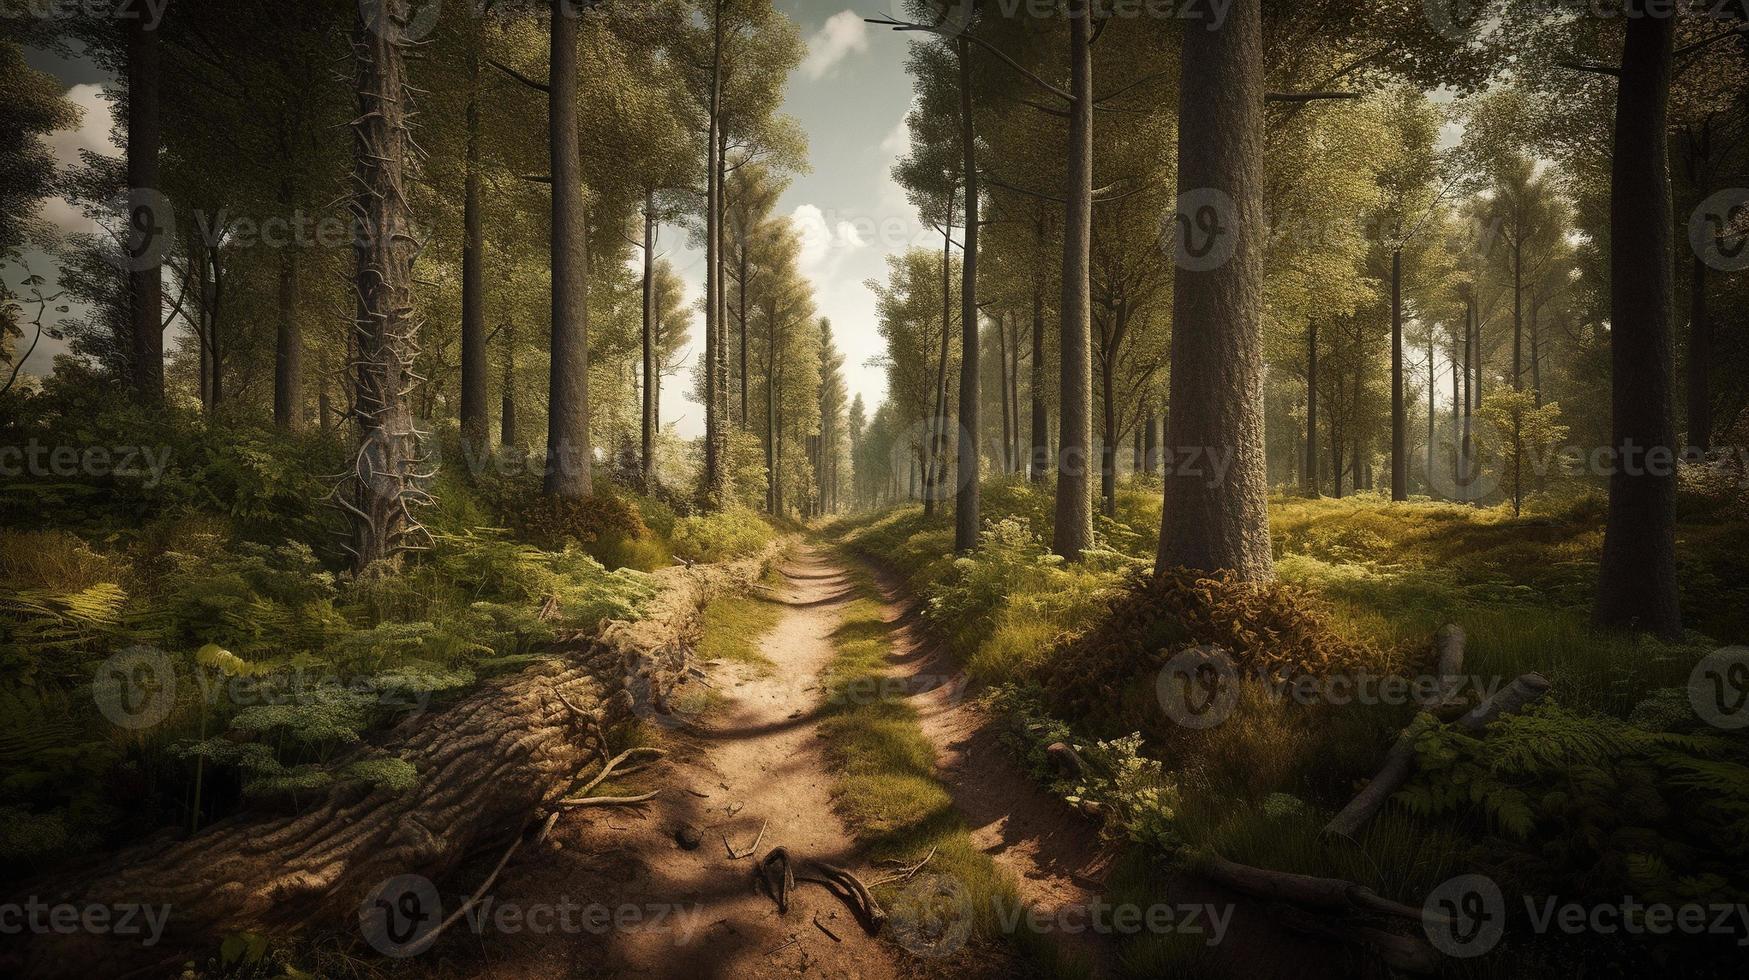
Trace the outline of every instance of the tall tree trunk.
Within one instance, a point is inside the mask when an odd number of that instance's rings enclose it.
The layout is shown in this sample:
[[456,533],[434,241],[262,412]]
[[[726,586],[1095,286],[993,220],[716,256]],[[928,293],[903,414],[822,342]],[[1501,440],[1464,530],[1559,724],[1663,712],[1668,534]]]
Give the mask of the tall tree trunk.
[[1058,469],[1052,552],[1074,562],[1092,544],[1092,510],[1089,450],[1091,438],[1091,344],[1090,249],[1092,228],[1093,92],[1090,34],[1091,17],[1090,0],[1069,0],[1070,106],[1060,322],[1060,379]]
[[466,139],[464,172],[461,304],[460,424],[464,457],[481,459],[489,448],[489,413],[487,341],[483,260],[484,256],[483,219],[480,197],[480,67],[479,62],[480,18],[469,17],[471,33],[465,58],[469,89],[465,112]]
[[656,322],[654,273],[655,265],[654,253],[657,231],[654,188],[647,188],[645,194],[642,284],[642,366],[644,382],[641,418],[641,447],[640,466],[641,482],[646,493],[655,490],[655,445],[659,425],[658,412],[658,393],[661,385],[660,368],[657,363]]
[[1247,581],[1273,578],[1264,447],[1261,338],[1263,235],[1261,127],[1264,95],[1260,0],[1235,0],[1227,20],[1218,30],[1187,30],[1183,43],[1179,115],[1178,187],[1181,195],[1209,187],[1227,196],[1233,207],[1226,232],[1237,236],[1231,258],[1209,270],[1178,269],[1174,293],[1172,356],[1167,443],[1170,451],[1227,452],[1229,465],[1223,482],[1211,479],[1206,467],[1173,466],[1166,478],[1157,571],[1182,566],[1206,571],[1231,570]]
[[1512,384],[1514,391],[1522,391],[1522,352],[1523,330],[1522,305],[1522,241],[1515,238],[1513,246],[1513,331]]
[[1048,443],[1049,424],[1045,402],[1044,371],[1044,321],[1042,284],[1034,283],[1031,341],[1032,360],[1029,390],[1030,408],[1029,444],[1030,448],[1029,474],[1032,483],[1043,483],[1047,478],[1052,464]]
[[136,399],[147,405],[163,401],[162,249],[166,244],[171,215],[158,213],[163,201],[158,192],[158,158],[161,140],[159,85],[160,61],[159,23],[150,24],[142,11],[127,19],[127,176],[129,187],[125,265],[128,273],[132,353],[130,368]]
[[1159,448],[1158,444],[1159,436],[1157,416],[1152,403],[1149,404],[1144,435],[1144,443],[1143,470],[1147,475],[1152,476],[1157,472],[1159,461]]
[[297,314],[299,287],[299,257],[295,248],[286,247],[280,257],[276,319],[274,415],[276,425],[283,430],[293,432],[303,428],[302,374],[303,348]]
[[1019,316],[1012,316],[1010,320],[1009,346],[1010,358],[1008,369],[1010,398],[1013,423],[1013,433],[1011,445],[1011,472],[1019,472],[1023,466],[1022,433],[1020,403],[1021,320]]
[[1533,302],[1531,311],[1529,327],[1531,382],[1535,408],[1541,408],[1543,403],[1541,378],[1540,337],[1539,325],[1541,302]]
[[409,398],[417,349],[417,319],[413,316],[412,267],[419,245],[413,234],[410,209],[402,181],[411,146],[407,118],[409,90],[404,73],[404,44],[399,33],[408,11],[407,0],[384,0],[380,21],[372,27],[360,13],[353,27],[358,113],[354,123],[354,196],[351,209],[359,232],[355,241],[356,344],[355,411],[360,434],[349,495],[336,495],[352,520],[351,548],[355,570],[361,573],[375,563],[396,560],[418,528],[410,507],[423,495],[413,483],[416,447]]
[[724,0],[717,0],[713,21],[713,41],[708,116],[707,151],[705,329],[705,453],[704,494],[711,505],[720,507],[727,503],[726,456],[726,434],[719,413],[719,381],[717,373],[717,349],[721,330],[718,280],[721,275],[721,162],[720,158],[722,59]]
[[1464,344],[1464,392],[1460,449],[1460,471],[1457,481],[1460,500],[1467,502],[1471,499],[1470,489],[1473,479],[1473,427],[1480,379],[1479,360],[1479,326],[1477,309],[1472,295],[1466,298],[1466,330]]
[[1011,415],[1010,402],[1009,350],[1006,314],[997,316],[996,321],[1000,368],[998,374],[1001,404],[1002,433],[1003,443],[1001,459],[1001,471],[1005,477],[1012,472],[1012,457],[1014,421]]
[[[1452,339],[1451,360],[1452,390],[1452,404],[1451,421],[1453,492],[1461,485],[1463,470],[1463,453],[1458,434],[1466,423],[1463,391],[1467,385],[1467,363],[1460,363],[1459,348],[1455,335]],[[1466,307],[1465,323],[1466,339],[1463,349],[1467,359],[1468,316]]]
[[505,347],[505,366],[501,409],[500,432],[500,447],[511,451],[519,448],[519,438],[514,377],[514,324],[507,321],[504,325]]
[[1319,496],[1319,471],[1317,429],[1317,402],[1319,377],[1318,346],[1318,327],[1315,318],[1309,318],[1307,333],[1307,406],[1303,484],[1306,493],[1313,497]]
[[548,495],[570,498],[586,497],[593,491],[588,392],[587,230],[577,116],[579,12],[569,0],[553,0],[550,36],[550,91],[549,96],[552,216],[551,353],[547,461],[544,490]]
[[[941,340],[937,372],[934,412],[926,425],[926,450],[923,478],[925,516],[934,516],[944,463],[941,451],[946,421],[947,389],[947,374],[951,329],[951,241],[949,224],[944,224],[943,231]],[[946,211],[951,224],[952,198],[951,191]]]
[[1433,482],[1435,470],[1436,406],[1437,384],[1435,358],[1435,342],[1432,328],[1429,324],[1428,345],[1428,402],[1424,484],[1429,497],[1433,495]]
[[739,362],[739,421],[742,428],[749,428],[748,406],[749,386],[749,355],[747,313],[749,258],[747,242],[742,241],[739,250],[737,303],[739,344],[738,358]]
[[980,353],[976,279],[979,226],[979,197],[975,135],[972,112],[972,86],[969,43],[963,36],[958,41],[960,120],[964,178],[964,231],[961,298],[962,354],[959,393],[959,416],[957,428],[957,480],[955,502],[955,551],[968,552],[977,546],[980,528],[979,510],[980,498]]
[[1640,629],[1673,639],[1682,633],[1675,564],[1675,518],[1674,429],[1672,417],[1672,212],[1665,141],[1674,27],[1671,11],[1650,17],[1649,0],[1631,0],[1618,84],[1611,178],[1610,262],[1612,398],[1612,443],[1619,457],[1610,479],[1609,505],[1594,618],[1602,626]]
[[1100,495],[1102,512],[1107,517],[1115,516],[1115,495],[1117,438],[1113,384],[1112,357],[1109,353],[1100,359],[1101,393]]
[[1691,261],[1690,315],[1686,387],[1686,418],[1688,434],[1685,454],[1691,458],[1702,459],[1711,448],[1712,411],[1710,392],[1710,362],[1712,355],[1712,341],[1707,298],[1707,263],[1697,254]]
[[768,310],[768,333],[765,395],[766,421],[764,445],[767,482],[767,511],[775,517],[778,510],[776,441],[777,437],[776,364],[778,345],[778,316],[774,300]]
[[1391,496],[1393,501],[1406,501],[1408,496],[1408,475],[1406,441],[1407,421],[1403,355],[1403,329],[1401,287],[1401,248],[1392,252],[1392,427]]

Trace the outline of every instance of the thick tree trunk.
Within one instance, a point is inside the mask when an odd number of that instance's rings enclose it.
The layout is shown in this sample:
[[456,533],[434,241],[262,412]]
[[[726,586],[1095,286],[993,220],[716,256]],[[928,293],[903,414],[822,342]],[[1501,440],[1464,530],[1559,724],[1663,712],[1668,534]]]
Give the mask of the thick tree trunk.
[[[1237,0],[1220,29],[1185,32],[1180,93],[1178,186],[1181,195],[1213,189],[1231,201],[1232,213],[1221,219],[1236,238],[1230,259],[1210,269],[1179,269],[1175,285],[1167,449],[1177,455],[1196,450],[1206,457],[1202,466],[1173,466],[1166,477],[1157,570],[1184,567],[1208,571],[1230,570],[1248,581],[1273,578],[1264,447],[1261,338],[1263,249],[1262,164],[1263,61],[1260,0]],[[1228,467],[1223,480],[1215,480],[1206,455],[1224,453]]]
[[1689,458],[1703,459],[1711,447],[1712,411],[1710,389],[1710,361],[1712,357],[1712,341],[1707,298],[1707,263],[1697,254],[1691,261],[1690,313],[1686,389],[1687,445],[1684,452]]
[[1404,375],[1403,330],[1401,284],[1401,249],[1392,252],[1392,423],[1391,496],[1393,501],[1406,501],[1408,496],[1408,476],[1406,440],[1407,415]]
[[592,464],[588,391],[587,230],[577,116],[579,9],[565,0],[556,0],[552,3],[549,107],[552,196],[552,324],[547,465],[544,488],[548,495],[577,499],[592,493]]
[[655,266],[654,252],[657,230],[654,188],[648,188],[644,203],[644,230],[643,243],[641,353],[644,384],[643,390],[640,432],[641,440],[640,473],[645,493],[655,490],[655,445],[659,424],[658,413],[658,394],[661,382],[657,360],[654,270]]
[[1436,405],[1437,383],[1435,359],[1435,342],[1431,325],[1429,325],[1427,356],[1428,384],[1427,437],[1425,456],[1424,486],[1428,495],[1432,497],[1435,468],[1436,416]]
[[132,352],[130,368],[135,396],[143,404],[156,404],[163,400],[162,254],[171,215],[157,213],[163,204],[158,191],[158,158],[161,140],[159,92],[160,48],[157,25],[138,13],[126,19],[127,43],[127,174],[129,193],[124,262],[128,273]]
[[1315,318],[1308,318],[1307,343],[1307,406],[1303,484],[1307,495],[1314,497],[1319,496],[1319,469],[1317,431],[1317,402],[1319,377],[1318,346],[1318,327]]
[[473,26],[466,56],[469,90],[465,113],[466,139],[464,172],[461,304],[460,426],[466,458],[483,458],[489,447],[489,412],[487,343],[485,315],[483,218],[480,197],[480,134],[478,18],[469,18]]
[[1089,450],[1091,438],[1091,340],[1090,251],[1092,227],[1093,98],[1090,0],[1069,0],[1070,106],[1064,235],[1060,345],[1059,437],[1052,551],[1073,562],[1092,544],[1092,510]]
[[1029,444],[1030,448],[1029,476],[1033,483],[1044,483],[1049,474],[1051,465],[1051,455],[1048,444],[1049,423],[1045,401],[1044,358],[1044,315],[1042,285],[1034,284],[1031,341],[1032,360],[1029,390],[1030,412]]
[[739,273],[737,294],[739,359],[739,423],[744,429],[749,427],[748,405],[749,395],[749,356],[747,310],[749,259],[747,243],[743,241],[739,250]]
[[962,553],[976,548],[980,529],[980,410],[981,390],[979,326],[976,283],[979,225],[979,197],[975,136],[972,113],[972,87],[969,44],[963,37],[958,41],[960,132],[963,153],[964,203],[964,231],[961,298],[962,354],[959,393],[959,420],[955,430],[957,443],[957,478],[955,500],[955,548]]
[[416,439],[409,400],[414,381],[412,369],[417,353],[417,321],[413,314],[412,265],[420,244],[413,235],[410,208],[403,186],[404,169],[412,151],[407,118],[409,95],[404,69],[404,42],[390,24],[404,23],[406,0],[389,0],[375,29],[358,20],[354,32],[358,116],[353,124],[355,193],[351,209],[360,232],[356,238],[355,411],[362,441],[355,456],[350,495],[336,495],[352,518],[352,550],[355,570],[362,572],[374,563],[396,559],[419,528],[410,509],[423,495],[415,485]]
[[1648,0],[1631,1],[1618,85],[1611,178],[1610,260],[1612,400],[1612,443],[1618,455],[1610,481],[1609,505],[1594,618],[1601,626],[1640,629],[1673,639],[1682,633],[1675,564],[1675,439],[1672,415],[1672,216],[1666,150],[1666,118],[1672,66],[1673,19],[1669,12],[1649,17]]
[[[1452,398],[1451,423],[1453,491],[1461,485],[1463,470],[1463,456],[1459,436],[1460,431],[1466,423],[1463,391],[1467,383],[1467,364],[1461,364],[1459,356],[1460,349],[1454,335],[1451,354]],[[1468,325],[1466,312],[1465,326],[1466,332],[1466,342],[1463,349],[1467,352],[1467,333]]]
[[1459,499],[1466,502],[1470,500],[1470,487],[1473,480],[1473,429],[1479,385],[1479,323],[1474,297],[1466,297],[1466,330],[1464,344],[1464,392],[1461,436],[1460,441],[1460,470],[1457,481],[1460,492]]

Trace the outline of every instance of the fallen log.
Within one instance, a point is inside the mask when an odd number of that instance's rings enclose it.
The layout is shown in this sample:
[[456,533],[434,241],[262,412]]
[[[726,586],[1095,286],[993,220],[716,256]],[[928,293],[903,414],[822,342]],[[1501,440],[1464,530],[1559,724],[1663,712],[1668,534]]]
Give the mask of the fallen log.
[[[1402,787],[1413,773],[1416,755],[1415,742],[1422,729],[1419,723],[1407,727],[1389,751],[1379,772],[1324,828],[1324,834],[1352,839],[1396,791]],[[1480,735],[1488,724],[1501,717],[1516,713],[1545,695],[1549,688],[1549,681],[1536,672],[1523,675],[1463,715],[1454,724],[1473,735]]]
[[313,926],[355,922],[385,883],[402,875],[438,881],[480,847],[503,842],[539,811],[557,806],[591,760],[608,760],[605,733],[633,716],[660,720],[671,687],[683,679],[687,654],[696,643],[703,607],[713,595],[758,579],[777,546],[761,556],[718,565],[664,569],[656,574],[663,587],[637,621],[612,621],[593,635],[570,637],[553,657],[511,676],[489,680],[453,706],[405,722],[358,758],[398,757],[415,766],[417,785],[402,792],[355,783],[334,786],[322,799],[291,817],[241,813],[182,840],[147,842],[20,890],[37,903],[83,909],[166,908],[164,932],[151,947],[138,935],[47,932],[33,937],[17,959],[23,974],[34,976],[114,976],[175,962],[179,951],[195,950],[231,933],[281,934]]
[[1351,881],[1277,871],[1241,864],[1211,853],[1196,863],[1193,870],[1210,881],[1250,896],[1307,908],[1339,912],[1366,912],[1411,920],[1416,922],[1445,921],[1444,917],[1386,899],[1367,887]]

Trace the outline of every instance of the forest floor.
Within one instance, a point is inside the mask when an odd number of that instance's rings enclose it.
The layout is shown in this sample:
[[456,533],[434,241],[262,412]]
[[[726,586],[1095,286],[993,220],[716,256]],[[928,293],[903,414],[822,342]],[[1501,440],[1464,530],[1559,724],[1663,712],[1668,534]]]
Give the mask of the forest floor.
[[[1057,949],[1056,965],[1014,963],[1003,949],[986,947],[949,960],[914,954],[891,940],[893,929],[871,938],[841,899],[820,885],[798,882],[787,915],[756,884],[755,862],[777,846],[848,869],[866,881],[883,875],[844,817],[842,769],[820,724],[829,714],[827,680],[851,603],[872,599],[886,627],[888,675],[934,753],[932,777],[943,786],[973,848],[993,862],[1004,888],[1031,914],[1018,924],[1081,922],[1105,897],[1114,852],[1100,841],[1096,827],[1030,777],[1000,737],[994,720],[966,695],[965,676],[927,635],[897,576],[878,571],[871,586],[848,561],[817,545],[804,545],[778,568],[777,586],[750,601],[775,606],[749,618],[776,621],[759,636],[733,637],[742,653],[706,662],[710,676],[697,719],[662,736],[669,754],[658,766],[601,789],[602,796],[659,791],[654,800],[630,807],[572,809],[562,816],[539,853],[527,853],[505,869],[474,918],[485,925],[452,930],[442,943],[407,966],[425,976],[531,978],[647,976],[882,978],[1011,971],[1035,974],[1121,975],[1116,936],[1090,928],[1049,928],[1042,942]],[[1214,977],[1283,968],[1308,977],[1342,976],[1328,952],[1297,937],[1283,937],[1256,908],[1239,907]],[[1203,887],[1181,881],[1182,891],[1161,901],[1233,904]],[[458,881],[478,881],[483,869],[462,869]],[[683,827],[696,835],[696,847],[677,843]]]
[[[890,978],[907,975],[902,951],[867,934],[844,903],[821,886],[798,882],[787,915],[755,883],[755,863],[775,846],[869,876],[859,864],[852,835],[832,805],[833,773],[816,728],[824,694],[819,678],[834,656],[831,635],[856,588],[842,570],[805,550],[780,568],[782,585],[770,596],[782,610],[773,629],[752,641],[765,662],[718,662],[711,665],[710,691],[698,722],[676,729],[662,740],[671,753],[660,766],[627,780],[616,794],[660,790],[646,805],[570,810],[549,837],[548,851],[507,868],[494,891],[495,904],[527,912],[567,904],[579,907],[572,918],[588,925],[554,935],[528,928],[472,944],[472,951],[448,940],[435,952],[452,956],[441,975],[518,978],[613,976]],[[690,850],[676,840],[684,828],[697,836]]]

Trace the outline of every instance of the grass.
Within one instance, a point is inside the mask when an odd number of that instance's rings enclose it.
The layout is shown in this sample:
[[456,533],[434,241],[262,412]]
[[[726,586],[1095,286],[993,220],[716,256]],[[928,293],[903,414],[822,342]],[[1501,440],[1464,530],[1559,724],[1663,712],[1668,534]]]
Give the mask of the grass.
[[[1737,883],[1729,861],[1737,846],[1718,799],[1741,797],[1749,750],[1742,739],[1713,740],[1682,762],[1654,754],[1511,775],[1537,815],[1534,834],[1507,841],[1478,798],[1432,817],[1389,805],[1354,844],[1322,840],[1320,827],[1371,775],[1414,708],[1404,705],[1300,705],[1260,696],[1247,682],[1231,717],[1198,733],[1160,722],[1152,668],[1110,680],[1113,712],[1150,731],[1144,752],[1163,763],[1183,802],[1173,817],[1182,862],[1210,852],[1260,867],[1351,879],[1411,905],[1454,873],[1481,870],[1530,894],[1592,887],[1602,894],[1686,894],[1703,870]],[[1717,646],[1749,638],[1749,523],[1742,503],[1682,491],[1678,544],[1680,585],[1690,634],[1680,643],[1598,631],[1589,622],[1604,516],[1598,495],[1578,488],[1532,501],[1524,514],[1423,501],[1397,505],[1371,494],[1338,500],[1274,499],[1270,524],[1279,580],[1314,604],[1341,639],[1379,651],[1381,664],[1419,664],[1437,627],[1455,621],[1469,634],[1464,672],[1491,687],[1533,670],[1552,680],[1549,719],[1525,719],[1514,737],[1556,757],[1561,751],[1534,733],[1576,739],[1591,719],[1657,719],[1653,706],[1679,702],[1696,661]],[[828,537],[901,573],[924,603],[927,623],[979,681],[1028,687],[1048,676],[1070,640],[1104,619],[1107,601],[1131,570],[1149,565],[1160,519],[1157,487],[1121,490],[1115,519],[1098,518],[1096,550],[1067,568],[1048,555],[1051,489],[1008,479],[985,483],[982,506],[987,532],[978,556],[953,557],[946,513],[927,519],[915,505],[841,519],[824,528]],[[1138,976],[1194,970],[1208,952],[1171,937],[1142,937],[1125,944],[1121,965]],[[1149,898],[1165,887],[1159,857],[1134,853],[1112,884]],[[1124,734],[1087,727],[1089,718],[1017,718],[1083,739]],[[1676,871],[1633,877],[1621,869],[1642,853],[1660,854]],[[1717,793],[1695,795],[1690,770],[1721,780]],[[1482,975],[1516,974],[1493,956],[1479,966]],[[1559,960],[1575,950],[1551,940],[1547,954]],[[1482,770],[1498,762],[1479,749]],[[1153,655],[1138,636],[1136,656]]]
[[[756,592],[723,595],[709,602],[703,612],[702,636],[696,651],[700,659],[706,661],[721,660],[749,666],[759,676],[768,676],[775,671],[775,664],[761,652],[761,639],[777,625],[783,613],[783,604]],[[762,581],[768,585],[775,584],[775,564]]]
[[1011,947],[1025,976],[1084,976],[1086,969],[1068,959],[1048,937],[1024,929],[1005,933],[999,913],[1021,907],[1012,883],[971,840],[945,786],[935,774],[933,747],[919,726],[915,711],[894,685],[880,682],[888,673],[893,634],[868,579],[858,575],[859,597],[848,605],[832,636],[835,655],[825,678],[826,702],[821,732],[839,774],[834,794],[836,804],[869,860],[912,866],[934,852],[927,866],[908,882],[876,886],[875,895],[894,917],[895,936],[928,964],[941,967],[942,974],[963,974],[993,948]]

